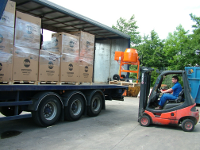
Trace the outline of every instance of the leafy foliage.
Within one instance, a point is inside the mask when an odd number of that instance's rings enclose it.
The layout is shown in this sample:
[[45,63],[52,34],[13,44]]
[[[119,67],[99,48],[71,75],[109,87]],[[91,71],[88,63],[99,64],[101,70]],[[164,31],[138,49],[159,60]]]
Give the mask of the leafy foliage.
[[[171,33],[169,33],[168,38],[167,38],[165,43],[164,50],[165,54],[168,59],[168,65],[169,63],[168,69],[173,70],[183,70],[184,68],[190,61],[187,57],[187,54],[192,52],[190,44],[189,46],[188,44],[190,40],[188,33],[188,31],[185,31],[181,25],[177,27],[173,34]],[[189,51],[191,52],[188,52]]]
[[164,40],[160,40],[158,35],[153,29],[150,34],[150,36],[144,36],[143,39],[142,44],[140,44],[137,48],[139,54],[142,59],[142,65],[145,66],[150,67],[154,67],[160,69],[162,69],[166,67],[167,65],[167,58],[166,60],[165,55],[163,50],[164,44]]
[[129,44],[134,45],[136,45],[140,43],[141,41],[141,35],[140,37],[138,30],[137,32],[138,26],[136,24],[135,17],[133,14],[130,19],[127,21],[126,19],[122,18],[121,17],[118,21],[117,19],[117,24],[115,27],[113,24],[112,28],[120,31],[124,33],[129,35],[130,37],[130,41],[131,43]]
[[191,46],[193,51],[191,52],[193,52],[191,57],[193,58],[191,63],[193,66],[196,65],[200,65],[200,61],[199,63],[200,57],[200,17],[196,17],[195,15],[191,14],[190,15],[192,20],[196,22],[196,23],[197,24],[193,25],[194,31],[193,29],[193,34],[189,37],[191,37]]

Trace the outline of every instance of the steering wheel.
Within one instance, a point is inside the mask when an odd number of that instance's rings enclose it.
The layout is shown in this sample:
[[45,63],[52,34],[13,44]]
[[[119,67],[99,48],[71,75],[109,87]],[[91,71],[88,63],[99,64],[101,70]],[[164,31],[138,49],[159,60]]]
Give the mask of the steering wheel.
[[162,88],[158,89],[157,88],[157,93],[161,93]]

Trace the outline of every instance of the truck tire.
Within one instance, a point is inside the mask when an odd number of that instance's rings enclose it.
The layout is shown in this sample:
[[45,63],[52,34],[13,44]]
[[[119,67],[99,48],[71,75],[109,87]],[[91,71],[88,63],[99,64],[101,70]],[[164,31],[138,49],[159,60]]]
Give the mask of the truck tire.
[[103,102],[102,97],[99,93],[95,93],[97,94],[94,94],[92,98],[91,97],[90,105],[87,109],[87,115],[93,117],[99,115],[100,111],[101,113],[102,107],[102,100]]
[[[3,106],[5,107],[0,107],[0,112],[5,116],[14,116],[15,114],[15,106]],[[21,112],[20,108],[18,108],[18,115],[21,114],[22,110]]]
[[47,96],[43,99],[39,105],[38,110],[33,112],[32,111],[32,115],[34,120],[38,125],[43,126],[43,127],[52,125],[57,122],[60,117],[61,113],[61,105],[59,100],[56,96],[50,95],[48,96]]
[[84,100],[82,96],[78,94],[77,94],[73,96],[69,99],[68,104],[65,108],[64,110],[65,116],[65,120],[71,121],[75,121],[80,119],[84,111]]

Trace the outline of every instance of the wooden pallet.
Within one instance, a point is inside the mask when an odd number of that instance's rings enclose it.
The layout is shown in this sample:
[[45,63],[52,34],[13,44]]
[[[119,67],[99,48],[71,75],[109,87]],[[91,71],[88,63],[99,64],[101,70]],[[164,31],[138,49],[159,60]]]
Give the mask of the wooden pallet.
[[0,81],[0,85],[12,85],[13,84],[12,81],[2,81],[1,83]]
[[59,85],[80,85],[80,82],[59,82]]
[[19,80],[15,80],[13,81],[6,81],[0,82],[0,85],[11,85],[22,84],[26,84],[37,85],[37,81],[23,81]]
[[59,85],[59,82],[57,81],[37,81],[37,85],[51,84]]
[[94,84],[91,82],[80,82],[80,84],[85,85],[83,84],[89,85],[87,84],[92,85]]
[[88,85],[86,84],[92,85],[92,82],[59,82],[59,85],[80,85],[85,84]]
[[20,84],[24,84],[39,85],[45,85],[49,84],[56,85],[79,85],[84,84],[88,85],[86,84],[92,85],[92,82],[65,82],[51,81],[2,81],[4,82],[0,82],[0,85],[9,85]]
[[115,84],[123,86],[129,86],[133,87],[140,86],[140,84],[127,82],[123,81],[119,81],[115,80],[113,81],[109,81],[109,84]]
[[37,85],[37,81],[26,81],[16,80],[11,82],[13,83],[11,84],[28,84]]

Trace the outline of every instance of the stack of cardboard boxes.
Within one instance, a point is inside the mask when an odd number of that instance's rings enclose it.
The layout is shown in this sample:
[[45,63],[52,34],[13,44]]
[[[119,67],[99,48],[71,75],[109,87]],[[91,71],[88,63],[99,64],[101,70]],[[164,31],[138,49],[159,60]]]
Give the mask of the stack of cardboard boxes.
[[55,41],[55,43],[52,42],[54,42],[53,40],[51,41],[43,42],[42,50],[40,50],[39,68],[39,74],[38,81],[41,82],[59,82],[60,68],[60,52],[58,48],[55,46],[58,46],[58,41]]
[[79,51],[80,49],[79,56],[79,62],[80,78],[80,82],[92,82],[93,72],[93,68],[94,50],[94,42],[95,36],[91,34],[81,31],[77,31],[79,32],[73,32],[69,33],[77,36],[79,36],[80,40]]
[[15,17],[15,13],[16,3],[9,0],[3,13],[2,18],[0,18],[0,82],[8,82],[12,81],[12,77],[13,59],[13,45],[14,31]]
[[60,76],[60,82],[79,82],[79,44],[79,37],[66,33],[54,33],[56,34],[52,34],[52,39],[53,41],[58,40],[58,47],[61,53],[61,59]]
[[41,50],[40,51],[41,23],[41,19],[15,10],[16,5],[15,2],[8,1],[3,15],[0,21],[0,82],[21,81],[58,82],[92,82],[93,70],[94,48],[94,35],[81,31],[77,32],[67,33],[53,33],[52,36],[51,41],[44,42]]
[[37,81],[38,79],[38,64],[40,45],[40,35],[41,23],[41,19],[33,16],[16,11],[16,19],[15,32],[14,53],[14,57],[13,76],[13,80],[18,81]]

